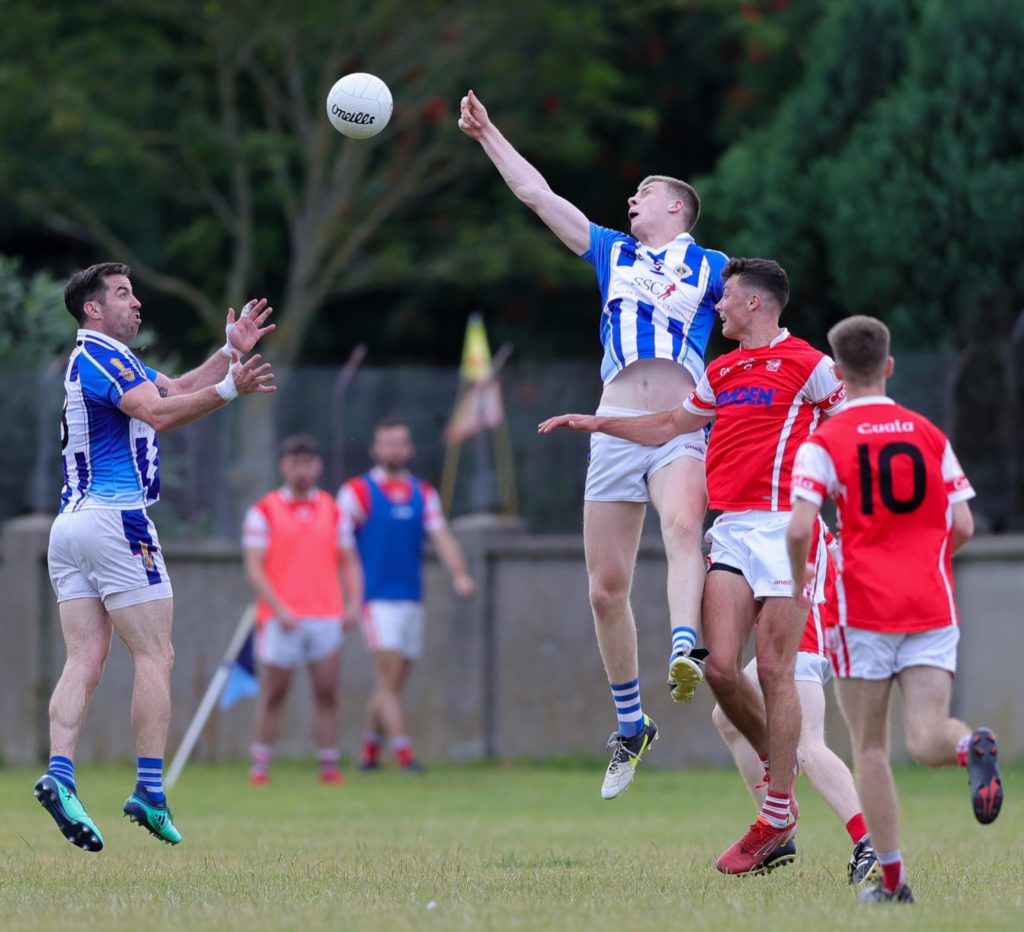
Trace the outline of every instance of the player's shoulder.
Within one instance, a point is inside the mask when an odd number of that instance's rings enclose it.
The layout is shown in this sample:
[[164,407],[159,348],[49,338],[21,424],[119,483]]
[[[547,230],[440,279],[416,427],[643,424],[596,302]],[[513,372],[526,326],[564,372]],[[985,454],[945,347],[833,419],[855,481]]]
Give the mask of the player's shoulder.
[[145,368],[132,351],[125,347],[105,339],[100,335],[84,334],[79,336],[76,347],[81,351],[79,355],[79,370],[85,378],[90,371],[98,371],[113,377],[125,385],[137,384],[142,381],[149,381],[150,377]]

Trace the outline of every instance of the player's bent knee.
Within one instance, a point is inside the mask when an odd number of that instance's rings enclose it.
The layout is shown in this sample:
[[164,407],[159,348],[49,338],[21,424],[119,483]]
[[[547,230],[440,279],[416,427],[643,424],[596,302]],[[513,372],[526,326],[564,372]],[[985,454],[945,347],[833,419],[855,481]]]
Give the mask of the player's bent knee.
[[742,672],[733,666],[714,662],[712,654],[707,661],[705,669],[705,677],[714,692],[731,692],[737,687]]

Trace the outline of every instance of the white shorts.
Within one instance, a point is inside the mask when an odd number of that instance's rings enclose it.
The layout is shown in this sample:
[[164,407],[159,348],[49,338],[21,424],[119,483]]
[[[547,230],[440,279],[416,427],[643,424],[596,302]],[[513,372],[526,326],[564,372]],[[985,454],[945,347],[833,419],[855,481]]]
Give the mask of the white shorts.
[[173,594],[155,527],[144,510],[86,509],[75,512],[65,512],[57,516],[51,528],[47,558],[51,583],[59,603],[80,598],[101,599],[108,611],[159,599],[171,598]]
[[908,634],[879,632],[845,626],[830,628],[827,635],[832,653],[832,664],[838,678],[853,678],[871,680],[888,680],[903,670],[915,666],[925,666],[945,670],[952,674],[956,671],[957,647],[960,636],[960,626],[949,626]]
[[338,651],[343,644],[343,632],[340,618],[315,619],[300,619],[295,627],[287,628],[275,619],[269,619],[258,629],[255,642],[255,653],[258,661],[268,665],[290,669],[321,660]]
[[[707,448],[704,430],[681,435],[658,447],[645,446],[601,433],[592,433],[584,501],[649,502],[648,481],[657,471],[683,456],[689,456],[704,462]],[[640,416],[648,412],[604,406],[600,406],[596,413],[603,416]]]
[[[720,514],[704,537],[710,549],[708,557],[709,565],[721,564],[723,568],[730,568],[744,577],[756,598],[792,596],[793,581],[785,538],[790,519],[790,512],[748,511]],[[819,540],[815,555],[815,575],[810,584],[809,594],[814,602],[824,602],[824,587],[827,563],[827,552],[821,532],[822,525],[819,521]]]
[[421,656],[423,643],[424,609],[422,602],[401,600],[372,600],[365,604],[362,623],[365,642],[368,650],[372,652],[383,651],[395,651],[411,661]]
[[[823,686],[832,678],[832,668],[828,657],[816,653],[805,651],[797,652],[794,681],[816,682]],[[757,682],[757,664],[755,656],[745,667],[745,671]]]

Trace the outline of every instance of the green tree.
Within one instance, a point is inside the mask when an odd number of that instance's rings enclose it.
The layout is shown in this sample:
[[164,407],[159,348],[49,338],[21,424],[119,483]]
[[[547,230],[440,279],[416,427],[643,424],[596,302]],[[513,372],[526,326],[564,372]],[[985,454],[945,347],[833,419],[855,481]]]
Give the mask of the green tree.
[[792,318],[799,333],[821,344],[829,325],[851,313],[880,315],[892,328],[897,348],[947,350],[949,361],[941,373],[942,425],[954,435],[959,413],[969,412],[974,424],[983,410],[1002,433],[969,431],[956,435],[957,445],[980,463],[1000,461],[1007,499],[992,510],[1015,512],[1021,447],[1014,428],[1019,410],[1020,317],[1024,302],[1024,272],[1018,258],[1024,207],[1024,119],[1017,53],[1024,44],[1024,18],[1013,0],[841,0],[830,5],[807,41],[807,63],[802,79],[781,103],[776,117],[729,148],[702,189],[711,204],[707,224],[730,253],[773,255],[789,270],[793,285]]

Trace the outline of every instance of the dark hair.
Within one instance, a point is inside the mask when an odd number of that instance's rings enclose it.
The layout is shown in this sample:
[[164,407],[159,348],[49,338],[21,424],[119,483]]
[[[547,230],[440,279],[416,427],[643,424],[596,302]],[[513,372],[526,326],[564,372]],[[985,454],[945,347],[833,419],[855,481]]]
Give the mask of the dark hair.
[[828,337],[835,359],[842,371],[846,381],[857,383],[873,383],[884,376],[886,363],[890,354],[890,333],[888,327],[879,319],[864,315],[855,315],[840,321],[829,330]]
[[392,415],[388,415],[379,420],[375,426],[374,433],[384,429],[403,428],[410,430],[408,423],[399,417]]
[[780,310],[786,307],[789,297],[789,286],[788,277],[784,269],[774,260],[758,258],[733,258],[728,261],[721,273],[723,279],[734,277],[740,278],[745,286],[754,291],[767,293],[778,305]]
[[69,313],[80,323],[84,322],[84,304],[93,300],[102,299],[106,286],[105,279],[109,276],[121,275],[130,278],[131,270],[127,264],[107,262],[93,265],[74,274],[67,283],[64,292],[65,305]]
[[312,435],[300,433],[287,436],[282,443],[282,456],[297,456],[301,455],[320,456],[320,449],[317,441]]

